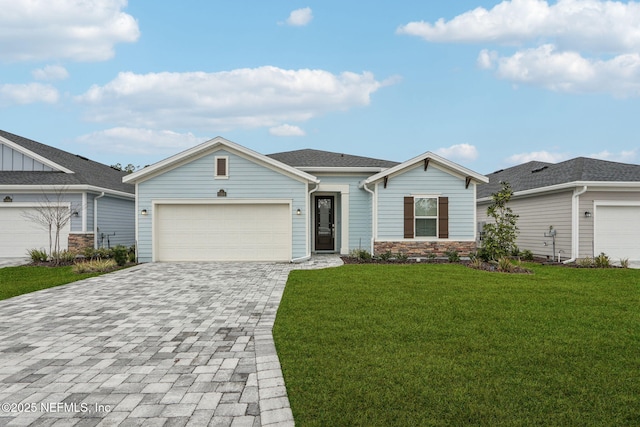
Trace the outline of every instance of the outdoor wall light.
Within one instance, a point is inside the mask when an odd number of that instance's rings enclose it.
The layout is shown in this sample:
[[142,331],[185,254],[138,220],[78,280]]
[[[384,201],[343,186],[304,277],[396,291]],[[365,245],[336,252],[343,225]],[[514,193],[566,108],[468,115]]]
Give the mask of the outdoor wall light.
[[79,212],[78,211],[74,211],[72,214],[73,217],[77,217],[79,216]]
[[142,209],[141,211],[141,215],[142,215],[146,216],[148,213],[146,209]]
[[13,201],[12,197],[8,196],[6,196],[3,200],[3,202],[7,202],[8,203]]
[[301,215],[301,210],[299,207],[296,212],[296,215]]
[[589,211],[585,211],[584,214],[584,215],[586,218],[590,218],[592,215],[593,214]]

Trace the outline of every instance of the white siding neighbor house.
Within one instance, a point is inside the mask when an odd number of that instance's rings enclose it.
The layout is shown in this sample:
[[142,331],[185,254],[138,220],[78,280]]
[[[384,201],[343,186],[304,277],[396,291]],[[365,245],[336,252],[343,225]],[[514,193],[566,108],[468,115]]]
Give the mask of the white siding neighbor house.
[[317,150],[300,150],[264,155],[220,137],[211,140],[124,177],[123,182],[136,185],[136,234],[140,262],[225,260],[300,261],[322,252],[346,254],[355,249],[363,249],[373,253],[402,252],[409,256],[443,255],[447,250],[456,250],[464,255],[475,249],[476,223],[476,184],[489,182],[486,177],[429,152],[403,163]]
[[533,255],[568,261],[605,254],[615,261],[626,259],[633,261],[640,260],[640,165],[627,164],[581,157],[555,164],[535,161],[495,172],[489,175],[490,182],[478,190],[478,212],[479,230],[488,220],[485,212],[491,201],[491,195],[500,189],[501,182],[510,182],[514,195],[509,205],[519,217],[517,225],[519,229],[517,244],[519,249],[532,251]]

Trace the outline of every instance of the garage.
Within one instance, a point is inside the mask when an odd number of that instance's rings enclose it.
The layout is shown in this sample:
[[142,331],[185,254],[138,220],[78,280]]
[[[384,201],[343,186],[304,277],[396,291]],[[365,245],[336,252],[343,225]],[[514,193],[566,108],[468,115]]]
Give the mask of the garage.
[[595,256],[603,252],[609,256],[614,261],[618,261],[625,258],[631,260],[640,260],[640,205],[597,205],[595,211],[595,238],[594,242],[595,250]]
[[291,257],[291,208],[289,203],[260,203],[246,201],[242,202],[220,203],[175,204],[167,203],[155,205],[154,240],[155,253],[154,257],[156,261],[289,261]]
[[[49,252],[49,233],[42,226],[29,219],[24,216],[29,214],[34,215],[37,208],[33,207],[23,206],[16,204],[3,204],[0,208],[0,245],[0,257],[28,257],[27,252],[32,249],[45,249]],[[60,243],[63,249],[67,248],[70,226],[68,222],[67,225],[61,230],[60,239]]]

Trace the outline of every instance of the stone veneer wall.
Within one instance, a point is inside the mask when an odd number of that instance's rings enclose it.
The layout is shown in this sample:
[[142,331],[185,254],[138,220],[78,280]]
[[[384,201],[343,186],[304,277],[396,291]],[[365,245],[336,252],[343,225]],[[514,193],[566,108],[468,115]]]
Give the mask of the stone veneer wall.
[[94,246],[94,233],[84,233],[82,234],[69,234],[68,241],[68,251],[79,252],[88,247],[93,248]]
[[467,256],[472,252],[477,250],[476,242],[448,241],[385,241],[383,242],[374,242],[374,255],[379,255],[388,251],[395,253],[403,253],[410,257],[424,257],[430,255],[434,255],[438,257],[445,257],[447,251],[457,251],[460,256]]

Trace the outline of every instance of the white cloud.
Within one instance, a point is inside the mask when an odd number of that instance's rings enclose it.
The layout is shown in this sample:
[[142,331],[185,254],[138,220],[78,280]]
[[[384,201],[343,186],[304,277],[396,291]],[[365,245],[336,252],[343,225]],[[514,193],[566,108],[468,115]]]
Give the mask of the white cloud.
[[436,149],[435,153],[444,157],[448,159],[454,159],[467,161],[471,161],[475,160],[478,156],[478,152],[475,146],[468,144],[457,144],[449,147]]
[[537,151],[533,152],[515,154],[507,158],[506,161],[509,165],[516,165],[526,163],[532,161],[538,161],[550,163],[555,163],[566,160],[570,158],[568,154],[564,153],[551,152],[545,151]]
[[545,0],[513,0],[500,2],[490,10],[480,7],[457,16],[447,22],[441,18],[433,24],[423,21],[410,23],[398,28],[397,33],[418,36],[432,42],[495,43],[510,45],[543,39],[554,39],[561,49],[585,49],[593,51],[614,53],[640,49],[640,32],[638,28],[640,21],[640,4],[633,2],[625,3],[618,1],[584,0],[559,0],[551,5]]
[[482,49],[476,60],[479,69],[496,69],[496,76],[514,83],[535,85],[556,91],[576,93],[609,93],[619,97],[640,96],[640,8],[640,3],[634,2],[591,0],[559,0],[552,4],[543,0],[512,0],[501,2],[490,10],[480,7],[459,15],[448,21],[441,19],[434,23],[422,22],[412,22],[397,29],[397,33],[418,36],[430,42],[497,44],[507,46],[518,46],[515,53],[500,56],[495,50]]
[[51,81],[68,79],[69,75],[68,71],[64,67],[57,65],[48,65],[43,68],[34,70],[32,72],[33,77],[37,80],[44,80]]
[[292,11],[286,21],[287,24],[291,26],[305,26],[310,23],[313,18],[312,10],[308,7]]
[[326,113],[369,105],[371,94],[390,82],[378,82],[370,72],[360,74],[345,72],[338,75],[322,70],[287,70],[269,66],[251,69],[238,69],[224,72],[210,73],[201,72],[136,74],[129,72],[120,73],[115,79],[103,86],[94,86],[75,100],[89,106],[87,116],[89,120],[114,123],[120,126],[150,128],[186,128],[225,131],[236,128],[272,127],[289,122],[301,122]]
[[118,43],[136,41],[140,34],[137,22],[132,16],[121,11],[127,6],[127,0],[32,0],[26,1],[0,0],[0,28],[7,30],[0,32],[0,60],[11,61],[32,61],[52,59],[69,59],[79,61],[101,61],[114,57],[114,45]]
[[4,107],[18,104],[21,105],[36,103],[46,103],[53,104],[57,102],[59,98],[59,94],[56,88],[52,86],[39,83],[30,83],[28,84],[0,84],[0,107]]
[[640,96],[640,55],[636,53],[620,55],[608,60],[586,59],[576,52],[557,52],[553,45],[544,45],[535,49],[530,49],[518,52],[512,56],[497,58],[497,66],[496,75],[500,78],[513,82],[541,86],[554,91],[581,93],[589,93],[600,92],[611,93],[619,97]]
[[304,136],[306,135],[303,129],[299,128],[301,127],[285,124],[270,128],[269,131],[270,134],[276,136]]
[[166,130],[155,130],[139,128],[116,127],[80,136],[76,139],[80,144],[88,145],[104,152],[111,153],[117,152],[126,155],[147,155],[172,154],[192,147],[209,139],[208,137],[198,137],[191,133],[184,134]]
[[638,159],[638,149],[633,149],[631,150],[624,150],[618,153],[613,153],[606,150],[596,153],[589,155],[589,157],[605,160],[626,163],[636,163]]

